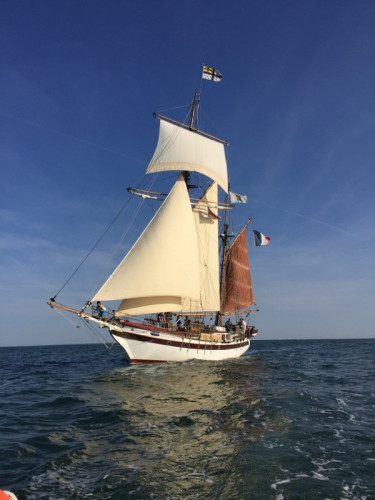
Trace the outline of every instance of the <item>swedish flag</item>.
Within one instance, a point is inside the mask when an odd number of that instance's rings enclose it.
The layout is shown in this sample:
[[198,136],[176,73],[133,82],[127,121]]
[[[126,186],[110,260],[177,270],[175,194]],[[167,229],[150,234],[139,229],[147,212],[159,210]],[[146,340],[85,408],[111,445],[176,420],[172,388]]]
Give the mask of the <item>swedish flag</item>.
[[204,65],[203,67],[202,78],[217,82],[222,80],[222,74],[217,70]]

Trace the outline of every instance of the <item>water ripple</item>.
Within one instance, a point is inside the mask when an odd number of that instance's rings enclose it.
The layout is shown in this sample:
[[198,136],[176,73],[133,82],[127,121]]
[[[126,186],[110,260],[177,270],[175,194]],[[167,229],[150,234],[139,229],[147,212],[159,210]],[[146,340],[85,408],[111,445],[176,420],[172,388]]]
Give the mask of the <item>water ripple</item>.
[[239,359],[216,363],[195,362],[131,366],[124,363],[121,349],[105,351],[99,345],[1,349],[3,359],[0,413],[1,438],[0,467],[1,487],[13,490],[21,499],[122,499],[127,497],[137,499],[263,499],[369,499],[375,490],[373,410],[375,406],[373,358],[375,341],[332,341],[270,342],[255,341],[249,355]]

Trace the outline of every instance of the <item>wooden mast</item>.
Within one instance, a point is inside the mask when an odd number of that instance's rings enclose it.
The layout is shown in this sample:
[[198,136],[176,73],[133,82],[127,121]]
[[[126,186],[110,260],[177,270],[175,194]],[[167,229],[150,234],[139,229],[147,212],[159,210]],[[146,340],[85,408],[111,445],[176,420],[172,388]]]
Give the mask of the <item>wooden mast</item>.
[[[198,91],[195,91],[194,95],[193,100],[190,106],[190,114],[189,127],[188,125],[189,130],[193,131],[193,132],[198,130],[197,119],[198,121],[198,112],[200,100],[200,95]],[[189,190],[189,186],[190,172],[188,171],[183,171],[183,174],[186,185]]]
[[191,104],[191,112],[190,116],[189,129],[193,131],[197,130],[198,128],[197,122],[198,118],[198,112],[200,101],[200,95],[198,91],[195,91],[193,100]]
[[220,276],[219,280],[220,300],[220,309],[216,315],[215,323],[217,326],[221,326],[222,322],[221,308],[222,304],[222,299],[225,288],[224,275],[225,277],[225,257],[227,249],[228,243],[228,237],[229,239],[228,230],[227,215],[225,212],[225,220],[223,226],[223,232],[220,236],[222,241],[222,251],[220,265]]

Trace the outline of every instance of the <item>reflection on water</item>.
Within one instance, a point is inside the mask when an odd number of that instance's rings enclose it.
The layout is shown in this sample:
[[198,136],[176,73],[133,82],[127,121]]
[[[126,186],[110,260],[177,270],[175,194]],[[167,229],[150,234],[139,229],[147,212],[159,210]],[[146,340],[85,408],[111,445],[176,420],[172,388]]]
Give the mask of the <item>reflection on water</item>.
[[256,348],[243,358],[221,362],[197,362],[136,366],[123,365],[121,352],[114,350],[106,357],[97,346],[3,349],[3,379],[1,398],[0,475],[7,483],[1,485],[15,492],[20,500],[67,499],[212,499],[260,499],[305,498],[308,491],[309,500],[325,498],[371,498],[375,489],[373,466],[374,351],[375,341],[334,341],[272,342],[256,342]]
[[238,360],[216,363],[205,363],[193,362],[173,364],[138,366],[120,369],[90,386],[90,403],[103,410],[118,407],[116,427],[112,428],[114,421],[104,428],[98,428],[94,440],[86,445],[85,453],[91,460],[96,451],[102,454],[104,441],[111,444],[107,458],[107,481],[111,479],[124,494],[124,483],[129,484],[129,491],[141,497],[152,490],[158,498],[178,498],[183,495],[192,497],[210,493],[228,491],[228,499],[240,487],[242,479],[239,468],[232,463],[237,459],[244,441],[258,441],[265,433],[263,418],[264,409],[259,388],[262,365],[248,357]]

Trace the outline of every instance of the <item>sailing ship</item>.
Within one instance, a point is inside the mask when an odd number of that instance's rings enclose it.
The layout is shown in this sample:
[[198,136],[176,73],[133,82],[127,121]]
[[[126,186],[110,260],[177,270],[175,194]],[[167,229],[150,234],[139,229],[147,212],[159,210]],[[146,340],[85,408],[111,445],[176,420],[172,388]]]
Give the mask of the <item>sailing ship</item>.
[[[256,311],[250,271],[246,230],[252,219],[247,220],[237,237],[230,232],[229,215],[234,206],[231,201],[225,152],[226,142],[199,129],[197,119],[201,92],[195,92],[186,124],[154,112],[159,122],[159,136],[155,152],[146,170],[146,175],[176,170],[176,181],[168,194],[128,187],[131,194],[147,199],[163,201],[156,213],[120,263],[92,298],[79,310],[56,303],[56,296],[50,299],[48,306],[76,314],[85,321],[107,329],[112,337],[125,351],[127,359],[132,363],[143,362],[175,362],[193,359],[213,361],[239,357],[249,349],[251,338],[257,334],[257,328],[248,324],[250,314]],[[191,192],[198,187],[190,183],[192,174],[204,180],[207,185],[197,198],[192,197]],[[108,302],[117,301],[117,310],[102,305]],[[226,201],[219,201],[219,187],[223,192]]]

